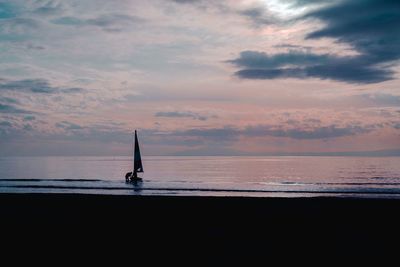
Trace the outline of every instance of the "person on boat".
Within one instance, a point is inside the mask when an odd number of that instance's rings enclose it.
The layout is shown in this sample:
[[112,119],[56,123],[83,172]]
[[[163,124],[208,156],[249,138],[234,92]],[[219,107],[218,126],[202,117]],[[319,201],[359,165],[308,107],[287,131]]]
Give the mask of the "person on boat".
[[132,182],[136,182],[138,178],[137,176],[137,172],[135,170],[130,177],[130,181]]
[[132,176],[132,172],[128,172],[128,174],[127,172],[125,176],[126,182],[129,182]]

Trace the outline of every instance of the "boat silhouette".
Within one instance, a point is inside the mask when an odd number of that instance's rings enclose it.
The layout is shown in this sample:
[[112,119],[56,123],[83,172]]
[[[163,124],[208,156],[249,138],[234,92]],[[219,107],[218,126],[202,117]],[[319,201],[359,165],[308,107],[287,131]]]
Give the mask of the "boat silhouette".
[[126,173],[125,178],[127,183],[128,182],[141,182],[143,179],[137,176],[138,173],[142,173],[144,172],[143,167],[138,139],[137,135],[137,131],[135,130],[134,134],[134,138],[133,145],[134,143],[133,150],[133,171],[131,172]]

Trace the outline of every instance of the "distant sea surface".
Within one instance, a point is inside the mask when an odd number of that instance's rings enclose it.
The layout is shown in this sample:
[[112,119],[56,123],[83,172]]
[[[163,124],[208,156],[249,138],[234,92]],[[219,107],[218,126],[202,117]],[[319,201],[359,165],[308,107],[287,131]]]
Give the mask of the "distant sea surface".
[[166,157],[149,157],[142,157],[145,172],[140,175],[143,179],[143,183],[133,184],[125,183],[125,174],[132,169],[132,158],[128,157],[0,157],[0,192],[27,193],[75,193],[98,194],[147,195],[180,195],[289,197],[330,196],[400,198],[400,157],[239,157]]

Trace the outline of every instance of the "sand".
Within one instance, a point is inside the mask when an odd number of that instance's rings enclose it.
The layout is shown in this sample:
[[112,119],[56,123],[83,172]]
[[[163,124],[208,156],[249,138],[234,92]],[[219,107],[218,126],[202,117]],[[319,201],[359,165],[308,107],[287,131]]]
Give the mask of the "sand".
[[307,198],[210,197],[180,196],[124,196],[68,194],[0,194],[0,208],[3,245],[7,243],[7,250],[11,252],[19,251],[21,247],[44,253],[67,252],[70,258],[79,255],[96,255],[96,259],[107,254],[119,254],[118,259],[129,259],[138,254],[149,262],[157,261],[161,258],[178,259],[188,258],[192,261],[213,260],[228,263],[244,263],[257,259],[302,257],[310,260],[321,257],[332,260],[344,256],[368,258],[372,255],[383,257],[392,257],[397,251],[397,242],[400,236],[400,200],[392,199],[370,199],[327,197]]

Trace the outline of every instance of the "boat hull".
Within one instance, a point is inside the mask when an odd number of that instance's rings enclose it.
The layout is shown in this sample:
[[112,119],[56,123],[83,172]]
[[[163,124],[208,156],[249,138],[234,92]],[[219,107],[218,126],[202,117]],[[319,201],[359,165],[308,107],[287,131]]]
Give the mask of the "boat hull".
[[132,178],[128,181],[130,182],[134,182],[132,183],[137,182],[141,182],[144,180],[142,178],[138,177],[134,178]]
[[130,182],[142,182],[143,180],[142,178],[138,177],[137,176],[132,174],[132,172],[128,172],[127,174],[126,172],[125,179],[127,183]]

